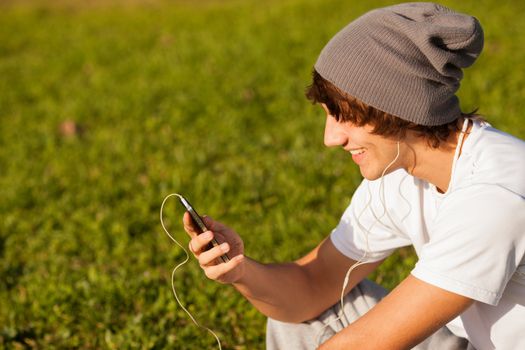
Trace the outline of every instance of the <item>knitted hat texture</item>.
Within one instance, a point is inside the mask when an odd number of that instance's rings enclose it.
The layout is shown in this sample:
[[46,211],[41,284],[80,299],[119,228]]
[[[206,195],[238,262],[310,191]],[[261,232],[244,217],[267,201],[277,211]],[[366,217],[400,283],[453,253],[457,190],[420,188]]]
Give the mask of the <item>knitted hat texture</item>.
[[431,126],[444,124],[454,120],[460,116],[459,100],[455,94],[459,87],[463,74],[462,69],[471,66],[483,49],[483,30],[476,18],[433,3],[406,3],[370,11],[349,24],[333,37],[323,49],[315,65],[316,71],[324,78],[343,91],[371,106],[405,120],[421,125]]

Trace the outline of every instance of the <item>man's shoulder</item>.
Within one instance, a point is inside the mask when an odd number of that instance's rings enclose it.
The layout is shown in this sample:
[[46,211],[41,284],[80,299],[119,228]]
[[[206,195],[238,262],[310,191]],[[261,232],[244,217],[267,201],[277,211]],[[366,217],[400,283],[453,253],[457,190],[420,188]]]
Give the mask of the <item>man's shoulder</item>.
[[487,125],[479,128],[473,135],[463,155],[465,161],[461,170],[462,185],[494,185],[504,188],[525,198],[525,141]]

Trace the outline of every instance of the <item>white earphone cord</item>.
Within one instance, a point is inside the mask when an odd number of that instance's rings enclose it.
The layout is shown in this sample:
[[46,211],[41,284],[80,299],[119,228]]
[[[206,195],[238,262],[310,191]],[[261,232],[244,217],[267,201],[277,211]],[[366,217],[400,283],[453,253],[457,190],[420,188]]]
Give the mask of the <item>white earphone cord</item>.
[[381,175],[380,190],[383,194],[380,199],[383,204],[384,210],[383,214],[378,218],[374,213],[375,220],[373,224],[367,229],[361,225],[360,219],[365,211],[370,208],[371,202],[371,195],[369,186],[368,185],[369,198],[365,206],[358,216],[356,220],[357,225],[365,232],[365,242],[366,248],[361,258],[356,262],[350,266],[345,275],[340,297],[340,304],[341,312],[339,316],[326,324],[318,331],[316,343],[320,346],[320,341],[324,330],[331,324],[336,321],[340,320],[343,316],[346,317],[344,309],[344,302],[345,290],[349,282],[349,278],[352,271],[359,266],[367,263],[365,260],[370,250],[368,236],[370,231],[376,223],[381,222],[380,220],[385,214],[386,210],[386,206],[383,202],[384,197],[384,176],[388,170],[398,159],[400,155],[400,143],[398,140],[397,145],[397,153],[394,159],[386,166]]
[[[359,266],[365,264],[365,260],[369,251],[369,243],[368,236],[371,230],[376,223],[381,222],[381,219],[385,214],[398,231],[399,230],[387,210],[384,192],[384,176],[388,170],[398,159],[400,155],[400,143],[398,140],[397,145],[397,153],[394,159],[386,166],[381,175],[380,186],[380,198],[384,211],[378,218],[373,212],[373,216],[377,220],[367,229],[362,226],[359,219],[368,208],[369,210],[371,203],[371,198],[370,187],[368,187],[369,198],[365,206],[358,216],[356,221],[360,228],[364,231],[366,248],[362,257],[349,268],[346,273],[341,291],[340,302],[341,314],[335,319],[323,326],[319,331],[317,337],[317,344],[320,345],[320,338],[324,329],[334,322],[339,320],[344,316],[346,317],[344,309],[344,302],[345,290],[349,282],[349,278],[352,271]],[[160,221],[163,229],[170,239],[178,245],[184,252],[186,256],[183,262],[179,263],[172,271],[171,278],[171,282],[173,294],[178,304],[186,313],[197,327],[204,329],[212,334],[216,340],[220,350],[223,350],[219,339],[215,332],[208,328],[199,324],[190,312],[182,304],[178,297],[175,286],[175,272],[181,267],[189,261],[189,255],[185,248],[169,233],[165,226],[163,219],[163,209],[166,202],[170,197],[175,196],[182,198],[181,194],[173,193],[165,197],[160,208]],[[458,142],[458,146],[455,153],[452,168],[453,172],[463,141],[464,136],[468,127],[469,120],[465,119]],[[409,205],[409,214],[411,210],[410,203],[400,193],[402,197]]]
[[160,212],[160,219],[161,225],[164,231],[172,241],[176,243],[184,252],[187,257],[172,270],[171,279],[172,292],[178,304],[185,312],[190,318],[196,326],[207,331],[213,335],[217,342],[219,350],[222,350],[221,344],[219,338],[214,331],[204,326],[200,325],[190,312],[185,308],[179,299],[176,291],[175,284],[175,272],[181,267],[189,261],[189,255],[187,251],[168,231],[165,226],[163,219],[163,209],[166,202],[169,197],[176,196],[180,198],[183,197],[177,193],[173,193],[166,196],[163,201],[161,205]]

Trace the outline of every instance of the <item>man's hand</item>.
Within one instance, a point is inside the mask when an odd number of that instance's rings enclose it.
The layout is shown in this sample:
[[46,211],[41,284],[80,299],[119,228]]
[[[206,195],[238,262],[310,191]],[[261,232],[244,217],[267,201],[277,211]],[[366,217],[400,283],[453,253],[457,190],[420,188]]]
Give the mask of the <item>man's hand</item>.
[[[199,232],[193,224],[191,217],[187,211],[183,216],[184,229],[192,238],[189,244],[189,249],[198,260],[201,267],[208,278],[223,283],[233,283],[243,276],[244,272],[243,262],[244,260],[244,248],[243,241],[236,232],[224,225],[207,217],[202,218],[209,230],[201,234]],[[206,251],[207,246],[215,236],[220,245]],[[220,256],[226,253],[227,253],[231,260],[224,264],[220,259]]]

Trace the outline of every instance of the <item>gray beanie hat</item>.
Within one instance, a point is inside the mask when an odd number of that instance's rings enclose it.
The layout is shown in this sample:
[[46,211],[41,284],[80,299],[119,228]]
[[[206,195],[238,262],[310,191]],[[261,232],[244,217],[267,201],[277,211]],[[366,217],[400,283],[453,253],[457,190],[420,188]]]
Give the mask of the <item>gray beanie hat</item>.
[[427,126],[441,125],[454,120],[460,116],[459,100],[455,95],[463,74],[461,69],[472,65],[483,48],[483,31],[478,21],[474,17],[456,12],[440,5],[432,3],[407,3],[374,10],[367,13],[352,22],[335,35],[323,49],[315,65],[315,70],[324,78],[343,91],[371,106],[405,120]]

